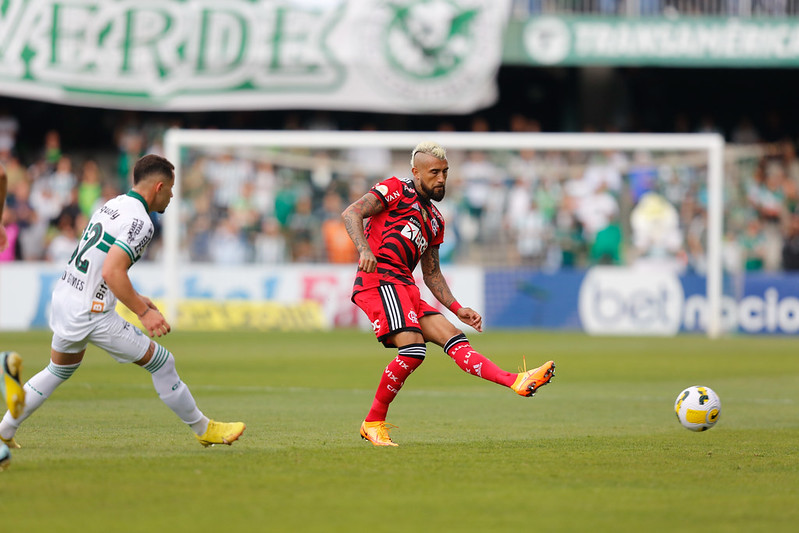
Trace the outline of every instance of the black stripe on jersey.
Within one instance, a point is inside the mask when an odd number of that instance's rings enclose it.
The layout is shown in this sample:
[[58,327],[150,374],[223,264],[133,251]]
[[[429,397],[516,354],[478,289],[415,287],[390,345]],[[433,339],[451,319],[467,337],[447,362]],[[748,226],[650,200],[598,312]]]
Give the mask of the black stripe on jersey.
[[[383,248],[391,250],[398,258],[405,259],[410,264],[415,264],[418,260],[418,253],[415,247],[410,244],[403,236],[398,239],[396,238],[384,240]],[[386,262],[388,263],[388,257],[386,257]],[[385,257],[382,253],[381,256]]]
[[393,285],[380,285],[379,290],[380,294],[386,316],[389,322],[389,331],[394,331],[403,328],[403,311],[401,307],[399,298],[397,294],[396,289]]

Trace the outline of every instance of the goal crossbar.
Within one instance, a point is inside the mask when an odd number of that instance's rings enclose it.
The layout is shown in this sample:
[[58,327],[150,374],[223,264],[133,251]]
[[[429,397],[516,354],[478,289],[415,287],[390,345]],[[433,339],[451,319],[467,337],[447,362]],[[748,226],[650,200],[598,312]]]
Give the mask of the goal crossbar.
[[[171,129],[166,132],[164,143],[166,157],[175,164],[176,177],[181,175],[181,149],[185,147],[201,147],[230,148],[258,146],[279,149],[301,148],[320,149],[335,149],[380,147],[410,151],[420,140],[432,139],[449,149],[481,150],[648,150],[662,152],[692,151],[707,153],[707,191],[708,195],[707,228],[707,261],[706,294],[708,305],[707,335],[716,339],[721,333],[721,311],[722,277],[721,248],[723,225],[723,175],[724,139],[720,134],[617,134],[595,133],[514,133],[436,132],[296,131],[257,130],[205,130]],[[164,217],[164,267],[167,280],[166,311],[171,320],[176,320],[178,302],[181,297],[178,271],[179,263],[180,179],[177,179],[173,190],[176,200]]]

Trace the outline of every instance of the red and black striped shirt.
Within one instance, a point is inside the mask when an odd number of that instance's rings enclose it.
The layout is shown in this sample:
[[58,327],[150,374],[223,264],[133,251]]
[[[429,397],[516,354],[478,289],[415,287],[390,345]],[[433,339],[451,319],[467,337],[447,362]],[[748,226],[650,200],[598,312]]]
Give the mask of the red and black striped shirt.
[[363,290],[387,284],[414,285],[413,271],[428,246],[438,246],[443,242],[444,228],[444,219],[436,207],[418,196],[412,180],[393,177],[376,184],[370,191],[382,202],[385,210],[370,218],[366,222],[364,234],[371,249],[377,260],[377,268],[373,273],[358,272],[354,283],[353,294]]

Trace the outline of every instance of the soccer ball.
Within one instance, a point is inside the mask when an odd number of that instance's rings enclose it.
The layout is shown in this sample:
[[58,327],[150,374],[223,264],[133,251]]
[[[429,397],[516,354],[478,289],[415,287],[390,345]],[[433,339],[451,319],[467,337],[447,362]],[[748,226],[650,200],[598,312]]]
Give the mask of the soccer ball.
[[704,431],[713,427],[718,420],[721,410],[721,403],[717,394],[710,387],[700,386],[692,386],[679,393],[674,406],[676,415],[681,424],[686,428],[693,431]]
[[11,458],[11,454],[8,446],[4,443],[0,441],[0,471],[5,470],[9,466]]

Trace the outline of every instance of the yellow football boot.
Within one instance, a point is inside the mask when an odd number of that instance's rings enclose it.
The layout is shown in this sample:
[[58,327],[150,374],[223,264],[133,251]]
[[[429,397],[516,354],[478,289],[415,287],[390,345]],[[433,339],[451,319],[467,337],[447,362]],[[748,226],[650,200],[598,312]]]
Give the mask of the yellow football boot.
[[221,444],[230,445],[240,437],[246,428],[245,424],[241,422],[226,423],[209,420],[208,426],[205,432],[202,436],[195,435],[199,442],[205,447],[212,446],[216,444]]
[[0,372],[2,375],[2,382],[0,382],[0,390],[3,394],[3,398],[12,417],[17,418],[21,415],[24,409],[25,401],[25,392],[20,381],[22,365],[22,358],[15,352],[8,351],[0,353]]
[[361,437],[369,441],[376,446],[398,446],[398,444],[394,443],[390,437],[389,433],[391,429],[398,427],[383,421],[374,421],[370,422],[364,421],[361,426],[360,431]]

